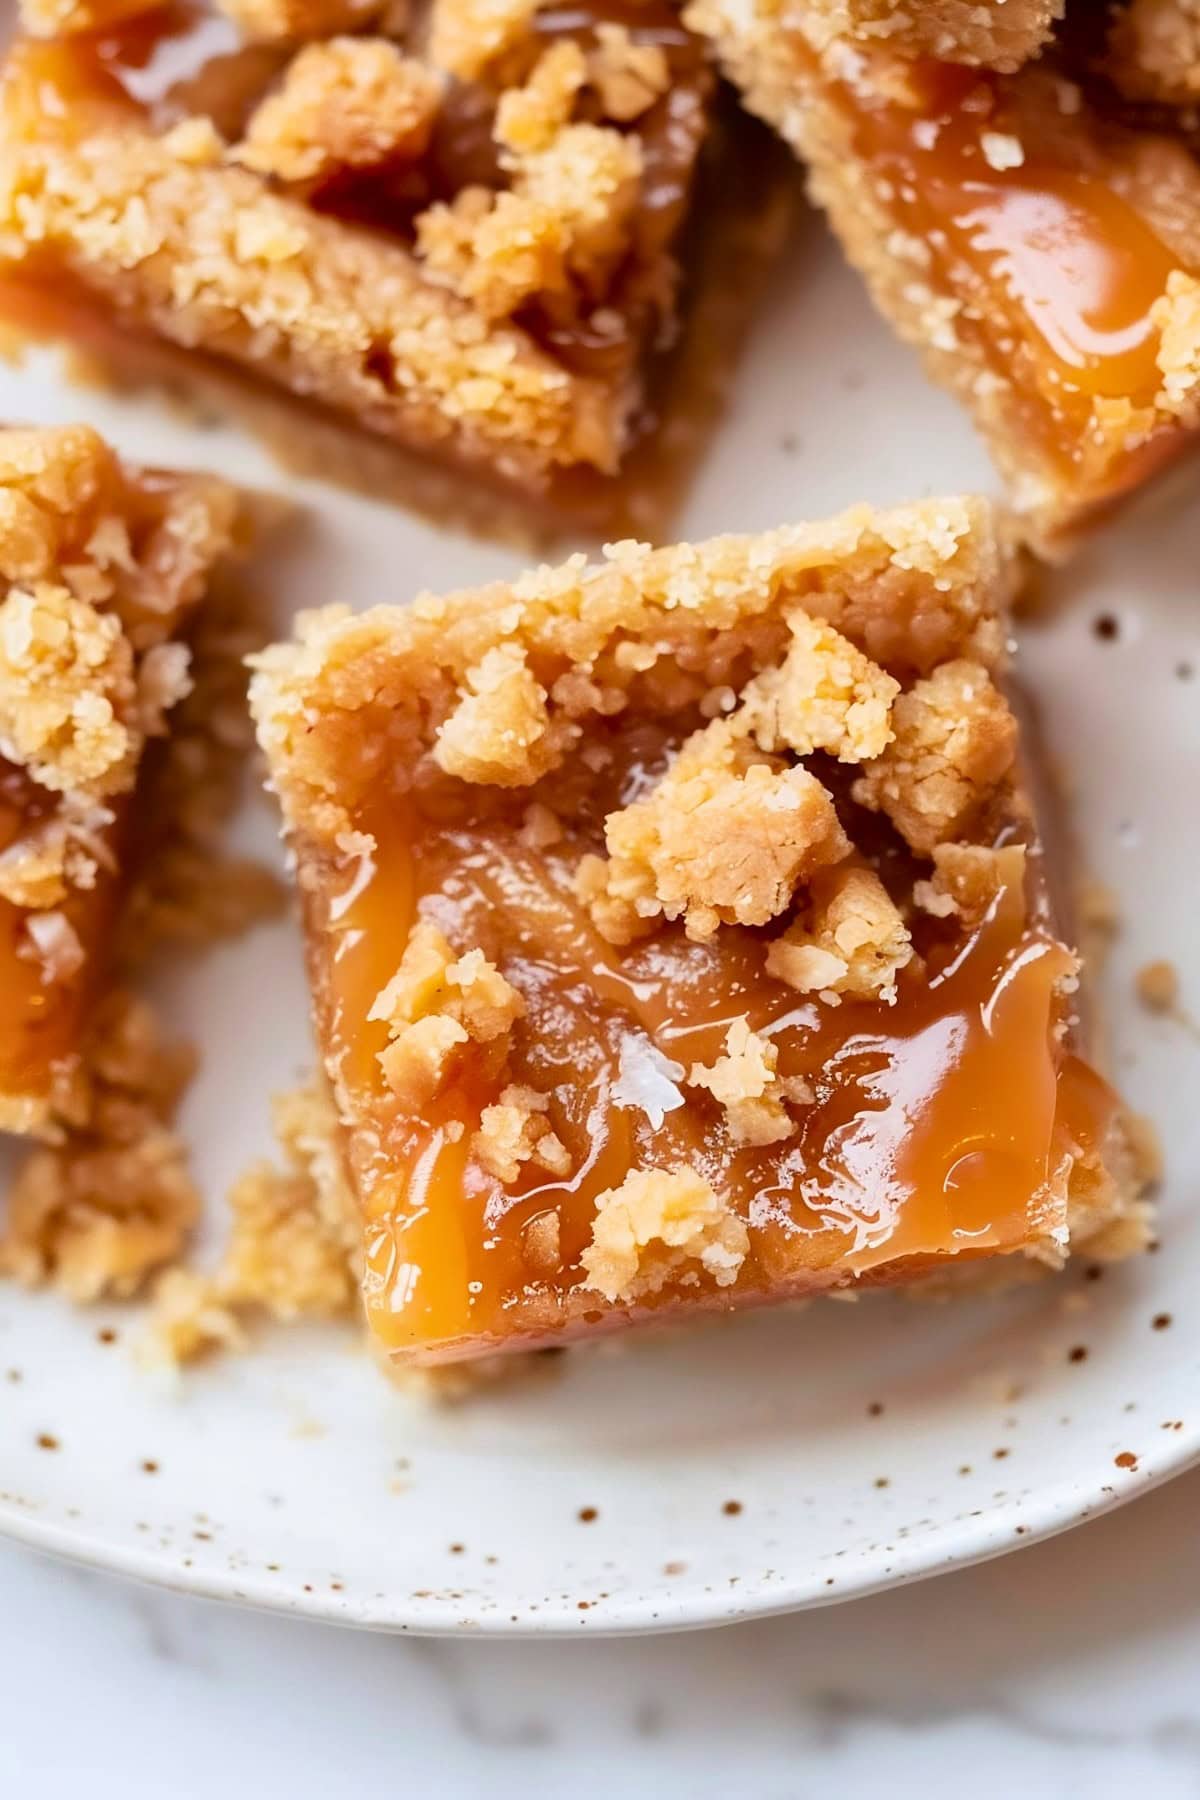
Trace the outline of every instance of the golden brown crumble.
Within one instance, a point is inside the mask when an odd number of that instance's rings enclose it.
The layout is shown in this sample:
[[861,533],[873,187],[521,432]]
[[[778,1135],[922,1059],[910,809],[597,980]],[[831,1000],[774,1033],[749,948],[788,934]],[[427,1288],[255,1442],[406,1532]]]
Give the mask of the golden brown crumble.
[[570,119],[576,97],[587,78],[588,66],[581,47],[572,40],[563,40],[551,46],[541,55],[523,86],[506,90],[498,100],[493,135],[497,144],[517,157],[545,149]]
[[465,81],[478,78],[527,39],[540,0],[432,0],[430,33],[430,56],[434,64]]
[[1132,0],[1114,11],[1105,64],[1105,71],[1123,94],[1134,100],[1160,101],[1170,105],[1188,105],[1200,98],[1200,5],[1197,0]]
[[671,1170],[631,1170],[619,1187],[598,1196],[592,1239],[580,1256],[589,1284],[613,1304],[628,1303],[654,1293],[683,1272],[697,1281],[707,1276],[718,1288],[733,1284],[747,1253],[750,1241],[745,1224],[697,1171],[681,1166]]
[[778,1049],[771,1041],[752,1030],[744,1019],[737,1019],[728,1028],[723,1053],[711,1066],[694,1063],[687,1078],[690,1085],[704,1087],[724,1109],[727,1128],[734,1143],[764,1146],[791,1136],[796,1124],[787,1110],[787,1103],[811,1103],[812,1091],[801,1079],[781,1077],[777,1072]]
[[1150,319],[1162,334],[1155,361],[1164,381],[1155,402],[1161,409],[1186,422],[1194,422],[1200,415],[1200,281],[1177,269],[1168,278],[1165,295],[1151,306]]
[[1136,973],[1136,986],[1138,997],[1142,1004],[1152,1011],[1171,1012],[1177,1008],[1180,995],[1180,980],[1177,968],[1170,961],[1160,959],[1143,965]]
[[441,84],[427,67],[383,39],[336,38],[306,46],[288,65],[281,84],[256,107],[234,156],[244,166],[291,184],[323,181],[341,169],[359,169],[420,158],[428,146],[440,100]]
[[50,1283],[77,1303],[136,1293],[153,1271],[177,1257],[200,1213],[200,1199],[187,1168],[186,1148],[169,1123],[195,1063],[191,1051],[164,1041],[149,1007],[125,993],[114,992],[99,1005],[69,1107],[69,1134],[63,1144],[35,1148],[19,1169],[8,1195],[0,1247],[0,1271],[31,1287]]
[[640,117],[670,86],[670,69],[666,54],[659,45],[634,42],[627,25],[606,21],[596,25],[596,47],[588,54],[588,81],[595,89],[606,117],[620,123],[629,123]]
[[864,762],[880,755],[891,738],[890,715],[892,701],[901,689],[899,683],[830,626],[799,611],[789,621],[791,643],[782,664],[757,676],[744,690],[738,719],[765,752],[789,749],[801,757],[822,749],[846,762]]
[[784,766],[747,746],[728,720],[716,720],[687,740],[665,776],[647,796],[608,816],[605,833],[609,857],[601,886],[591,858],[580,880],[598,929],[614,943],[625,943],[662,920],[683,918],[689,937],[710,938],[721,922],[762,926],[788,906],[798,885],[819,868],[841,859],[851,849],[828,792],[809,770]]
[[912,960],[911,937],[900,913],[874,870],[855,867],[818,873],[812,880],[809,899],[796,922],[769,946],[766,963],[768,973],[799,991],[895,1001],[896,974]]
[[214,1349],[243,1347],[251,1319],[263,1315],[282,1320],[351,1316],[357,1304],[362,1234],[357,1206],[345,1178],[336,1139],[337,1122],[325,1087],[319,1083],[278,1097],[274,1106],[275,1133],[284,1153],[283,1170],[263,1161],[238,1179],[228,1196],[233,1220],[225,1253],[213,1274],[181,1265],[166,1271],[155,1285],[146,1352],[149,1359],[181,1364]]
[[1032,57],[1051,34],[1055,21],[1062,16],[1066,0],[924,0],[915,5],[899,0],[788,0],[788,4],[762,4],[746,10],[705,0],[687,7],[684,20],[694,29],[716,36],[718,43],[733,30],[757,37],[766,55],[773,40],[786,32],[800,32],[819,50],[838,38],[849,37],[895,50],[899,53],[1010,70]]
[[20,261],[32,242],[85,280],[92,295],[131,313],[170,340],[197,347],[219,343],[221,352],[290,387],[301,363],[305,388],[373,429],[424,449],[437,446],[510,477],[543,477],[562,464],[584,462],[611,471],[623,446],[623,399],[597,380],[568,372],[521,331],[489,322],[478,308],[429,281],[402,246],[314,212],[295,197],[271,192],[249,168],[194,166],[145,132],[98,124],[79,144],[11,131],[0,164],[0,254]]
[[546,693],[530,670],[523,650],[517,645],[497,645],[465,677],[466,694],[439,729],[433,757],[445,772],[468,782],[504,786],[530,785],[555,764],[562,752],[562,734],[550,732]]
[[1017,735],[1016,720],[985,669],[975,663],[961,660],[944,664],[897,699],[892,714],[894,737],[879,758],[866,767],[852,789],[858,803],[886,813],[913,849],[931,855],[938,845],[967,831],[983,811],[1014,763]]
[[518,1179],[522,1165],[531,1161],[561,1178],[570,1172],[571,1158],[565,1147],[546,1122],[549,1098],[528,1086],[511,1085],[502,1090],[498,1103],[484,1108],[479,1129],[472,1138],[471,1150],[486,1171],[503,1183],[512,1183]]
[[967,929],[977,926],[1003,887],[1022,892],[1025,878],[1026,848],[1019,844],[997,848],[974,844],[944,843],[935,847],[932,853],[934,869],[932,878],[914,883],[914,901],[924,910],[938,917],[957,916]]
[[419,920],[410,936],[396,974],[376,998],[367,1016],[387,1022],[391,1041],[378,1058],[389,1086],[404,1106],[417,1109],[428,1102],[447,1079],[458,1050],[470,1040],[486,1044],[505,1035],[524,1010],[523,998],[477,948],[458,958],[441,932],[428,921]]
[[14,588],[0,605],[0,735],[35,781],[47,790],[99,797],[123,790],[134,778],[142,742],[136,727],[136,691],[132,648],[115,613],[102,613],[61,587],[39,582],[30,590]]
[[545,146],[511,158],[512,187],[498,193],[477,186],[463,189],[450,204],[438,203],[417,219],[417,252],[425,269],[445,280],[492,321],[509,316],[534,294],[549,297],[568,293],[574,280],[598,295],[615,262],[626,252],[641,193],[642,155],[637,140],[604,126],[581,123],[562,126]]

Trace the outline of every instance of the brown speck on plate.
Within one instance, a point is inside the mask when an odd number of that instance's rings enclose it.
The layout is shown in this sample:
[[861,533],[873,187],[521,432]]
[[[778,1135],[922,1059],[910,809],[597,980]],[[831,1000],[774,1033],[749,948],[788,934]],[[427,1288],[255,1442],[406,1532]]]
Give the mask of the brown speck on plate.
[[578,1510],[577,1517],[579,1522],[586,1523],[594,1522],[598,1516],[598,1509],[593,1506],[584,1506]]
[[1138,1459],[1136,1454],[1130,1451],[1123,1451],[1114,1458],[1115,1465],[1125,1470],[1135,1470],[1138,1465]]
[[1170,1327],[1172,1323],[1172,1315],[1166,1312],[1162,1312],[1155,1315],[1152,1320],[1152,1328],[1156,1331],[1161,1331]]
[[1067,1360],[1072,1363],[1081,1363],[1086,1360],[1088,1353],[1087,1347],[1082,1345],[1078,1345],[1073,1347],[1069,1350]]
[[727,1500],[722,1507],[723,1514],[727,1516],[737,1516],[742,1512],[743,1508],[742,1503],[737,1500]]
[[48,1451],[57,1451],[60,1447],[60,1443],[57,1437],[47,1432],[37,1434],[36,1443],[39,1448]]

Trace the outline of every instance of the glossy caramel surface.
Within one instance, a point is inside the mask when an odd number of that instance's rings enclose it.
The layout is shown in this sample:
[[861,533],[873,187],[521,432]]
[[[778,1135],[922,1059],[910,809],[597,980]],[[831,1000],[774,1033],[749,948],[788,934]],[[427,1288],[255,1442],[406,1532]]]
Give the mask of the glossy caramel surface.
[[[73,889],[58,910],[75,932],[84,955],[81,965],[67,974],[39,955],[28,931],[31,914],[0,897],[0,1096],[40,1102],[51,1098],[57,1076],[66,1074],[77,1051],[86,1015],[102,979],[118,901],[118,882],[113,874],[102,870],[91,890]],[[0,761],[0,855],[32,826],[41,807],[53,806],[53,801],[38,800],[19,771]],[[116,833],[109,832],[109,849],[116,855]]]
[[[604,812],[639,790],[664,755],[663,733],[647,726],[638,741],[612,744],[615,762],[603,776],[558,798],[569,834],[549,850],[527,847],[516,814],[502,803],[475,813],[463,787],[445,783],[376,806],[361,822],[376,837],[375,853],[329,871],[331,895],[314,937],[327,1063],[359,1125],[350,1149],[366,1217],[366,1304],[376,1338],[401,1356],[543,1341],[600,1325],[611,1309],[584,1286],[579,1256],[589,1241],[597,1196],[635,1169],[689,1162],[730,1198],[750,1227],[751,1250],[734,1288],[707,1292],[673,1284],[639,1304],[646,1311],[761,1300],[887,1269],[1028,1246],[1045,1226],[1040,1203],[1068,1145],[1101,1137],[1112,1101],[1102,1083],[1057,1045],[1062,1006],[1055,987],[1073,963],[1027,895],[1003,891],[978,931],[965,936],[929,919],[913,923],[924,964],[902,973],[897,1004],[806,997],[765,975],[766,933],[723,927],[708,944],[690,943],[676,925],[622,951],[601,938],[571,892],[571,874],[583,850],[596,847]],[[419,906],[461,952],[479,945],[527,1000],[503,1068],[495,1046],[470,1045],[451,1081],[419,1120],[405,1115],[384,1084],[377,1060],[388,1031],[365,1015],[396,967]],[[685,1082],[692,1064],[718,1058],[730,1022],[743,1017],[778,1047],[780,1074],[807,1077],[816,1098],[794,1108],[795,1134],[765,1149],[734,1146],[709,1095]],[[573,1172],[561,1181],[529,1163],[508,1187],[482,1170],[469,1150],[482,1110],[512,1081],[551,1095],[548,1122],[570,1152]],[[562,1267],[550,1277],[526,1264],[524,1228],[548,1210],[557,1215]],[[903,880],[902,854],[883,846],[884,879]]]
[[[1080,468],[1091,456],[1086,440],[1096,401],[1128,400],[1134,409],[1151,408],[1163,380],[1156,362],[1160,332],[1150,313],[1181,261],[1132,202],[1122,161],[1130,144],[1118,131],[1107,136],[1076,88],[1075,110],[1046,129],[1046,115],[1056,113],[1061,85],[1027,72],[1013,79],[931,62],[915,63],[900,82],[893,66],[841,45],[829,92],[851,121],[854,147],[886,190],[888,207],[905,230],[920,239],[943,278],[930,284],[965,303],[949,323],[954,335],[981,343],[995,372],[1012,380],[1022,429],[1042,452],[1063,469]],[[1147,461],[1155,452],[1143,442],[1115,446],[1106,461]],[[1121,482],[1117,468],[1091,470],[1098,481]],[[1178,435],[1177,422],[1164,418],[1159,431]]]

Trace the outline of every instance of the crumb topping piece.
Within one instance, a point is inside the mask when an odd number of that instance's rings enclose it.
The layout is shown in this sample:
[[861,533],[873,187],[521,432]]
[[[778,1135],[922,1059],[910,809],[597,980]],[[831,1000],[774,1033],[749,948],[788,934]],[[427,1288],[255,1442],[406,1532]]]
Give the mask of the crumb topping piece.
[[1157,101],[1172,105],[1188,105],[1200,98],[1200,3],[1196,0],[1130,0],[1114,12],[1104,70],[1122,93],[1132,100]]
[[1180,269],[1168,276],[1165,294],[1151,306],[1150,318],[1161,334],[1155,361],[1163,379],[1155,405],[1188,424],[1200,421],[1200,282]]
[[478,78],[524,41],[529,34],[540,0],[433,0],[430,17],[430,57],[436,65],[464,81]]
[[797,610],[789,620],[791,644],[784,661],[754,678],[744,691],[738,717],[764,751],[788,749],[802,756],[821,749],[847,762],[863,762],[879,756],[891,739],[890,711],[901,685],[827,623]]
[[693,1064],[687,1079],[691,1085],[705,1088],[725,1109],[726,1126],[734,1143],[761,1147],[790,1137],[796,1126],[785,1103],[812,1103],[812,1089],[800,1078],[781,1077],[777,1072],[778,1050],[774,1042],[749,1028],[745,1019],[737,1019],[728,1028],[723,1054],[711,1065]]
[[896,1002],[896,974],[910,962],[913,953],[910,934],[901,915],[874,871],[856,867],[818,873],[813,879],[809,900],[799,919],[768,947],[766,965],[769,974],[799,991]]
[[805,768],[784,766],[745,744],[728,720],[716,720],[687,740],[664,777],[648,796],[610,815],[606,823],[607,866],[587,857],[579,874],[580,891],[599,930],[613,943],[626,943],[661,920],[683,918],[687,935],[700,941],[712,936],[721,922],[762,926],[788,906],[798,885],[816,869],[843,858],[851,849],[826,788]]
[[690,1274],[695,1281],[707,1276],[718,1288],[733,1285],[749,1250],[749,1236],[745,1223],[696,1170],[680,1165],[668,1170],[632,1170],[618,1187],[599,1194],[591,1241],[580,1256],[589,1284],[611,1303],[633,1303]]
[[972,929],[979,924],[1002,889],[1018,894],[1024,891],[1026,856],[1025,846],[1018,844],[997,848],[977,844],[945,843],[935,847],[932,853],[934,871],[931,879],[915,882],[913,891],[916,904],[935,917],[957,916],[966,928]]
[[200,1212],[200,1197],[188,1170],[186,1148],[169,1123],[195,1063],[191,1051],[165,1042],[150,1008],[126,993],[114,992],[98,1007],[69,1115],[70,1132],[62,1143],[35,1149],[20,1167],[9,1191],[0,1249],[0,1270],[28,1286],[53,1285],[77,1303],[137,1293],[152,1272],[178,1256]]
[[522,997],[477,948],[458,959],[440,930],[423,919],[415,925],[395,976],[376,997],[367,1017],[387,1022],[391,1040],[378,1057],[390,1089],[406,1108],[418,1109],[434,1096],[447,1080],[459,1049],[471,1040],[487,1044],[505,1036],[525,1009]]
[[342,37],[308,45],[292,59],[278,88],[266,97],[251,116],[244,138],[232,154],[246,167],[292,184],[324,181],[341,169],[357,170],[417,160],[428,146],[441,96],[441,83],[427,67],[383,39]]
[[588,55],[588,81],[596,89],[605,117],[620,123],[630,123],[638,118],[666,92],[670,84],[670,67],[665,51],[658,45],[635,42],[627,25],[603,20],[596,25],[596,46]]
[[121,717],[132,709],[135,693],[132,649],[115,614],[100,612],[62,587],[39,582],[32,590],[14,588],[0,605],[0,740],[44,789],[107,795],[130,785],[141,745],[133,727]]
[[507,787],[532,784],[560,759],[565,740],[562,731],[551,731],[546,693],[529,669],[523,649],[514,643],[494,646],[465,677],[466,693],[439,729],[433,753],[435,761],[447,773],[469,782]]
[[490,319],[509,317],[533,296],[567,296],[574,282],[598,297],[613,266],[625,252],[641,192],[642,152],[638,140],[605,126],[585,123],[564,124],[543,143],[539,129],[530,129],[530,109],[514,114],[512,107],[504,118],[507,131],[531,138],[538,147],[508,154],[511,188],[497,193],[483,187],[466,187],[449,203],[438,202],[416,220],[417,253],[427,271],[441,278]]
[[184,1364],[214,1350],[244,1348],[249,1320],[258,1313],[285,1321],[303,1318],[329,1319],[353,1314],[358,1300],[361,1253],[361,1217],[342,1165],[336,1115],[324,1084],[318,1083],[277,1097],[273,1106],[274,1130],[283,1152],[284,1168],[260,1161],[240,1177],[230,1192],[231,1232],[221,1260],[214,1273],[178,1264],[166,1270],[156,1281],[143,1361]]
[[471,1139],[471,1150],[484,1169],[501,1182],[507,1184],[517,1181],[523,1164],[532,1161],[560,1178],[567,1176],[572,1166],[569,1153],[546,1121],[550,1098],[528,1086],[510,1085],[502,1090],[498,1102],[483,1109],[480,1126]]
[[1011,711],[984,668],[963,659],[943,664],[896,699],[892,712],[893,738],[879,758],[866,766],[851,791],[859,804],[887,813],[913,850],[930,856],[939,844],[968,832],[1013,767],[1018,729]]

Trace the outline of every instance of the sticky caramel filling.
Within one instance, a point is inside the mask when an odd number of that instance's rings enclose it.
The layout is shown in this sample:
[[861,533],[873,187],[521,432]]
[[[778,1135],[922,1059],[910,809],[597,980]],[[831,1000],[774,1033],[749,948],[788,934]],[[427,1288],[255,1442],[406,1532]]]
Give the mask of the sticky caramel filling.
[[[1056,84],[1047,77],[1003,77],[936,63],[915,63],[902,84],[894,68],[842,45],[830,93],[852,122],[854,150],[868,163],[898,224],[928,247],[931,289],[963,301],[946,328],[982,343],[994,372],[1011,379],[1026,433],[1060,468],[1076,468],[1089,461],[1088,430],[1097,400],[1128,400],[1134,409],[1151,408],[1162,381],[1156,361],[1161,336],[1149,313],[1181,262],[1122,193],[1120,132],[1103,137],[1085,99],[1075,90],[1076,113],[1060,121],[1061,134],[1046,130],[1046,114],[1057,110]],[[1075,151],[1064,154],[1062,132],[1076,136]],[[1129,456],[1148,454],[1145,441],[1126,448]],[[1117,476],[1112,468],[1094,471],[1101,483]],[[1163,420],[1160,431],[1178,435],[1177,423]]]
[[[1060,985],[1074,964],[1053,933],[1038,894],[1002,890],[981,925],[968,935],[918,914],[912,926],[921,962],[901,972],[896,1004],[801,995],[765,973],[767,933],[728,927],[703,944],[670,925],[623,951],[602,939],[571,890],[579,855],[598,846],[603,813],[639,789],[663,761],[664,733],[650,726],[610,743],[615,760],[603,777],[558,789],[566,836],[549,848],[531,849],[522,837],[519,811],[450,783],[374,805],[360,822],[376,839],[373,854],[334,866],[314,936],[327,1061],[356,1117],[370,1123],[350,1141],[366,1222],[366,1304],[373,1332],[390,1352],[435,1354],[459,1344],[532,1343],[600,1325],[608,1308],[586,1287],[581,1255],[590,1240],[598,1197],[634,1170],[686,1164],[701,1172],[749,1226],[750,1249],[734,1287],[703,1293],[693,1274],[639,1300],[636,1310],[760,1301],[875,1272],[901,1259],[915,1270],[945,1258],[1026,1249],[1046,1232],[1048,1188],[1071,1154],[1101,1141],[1113,1102],[1103,1083],[1061,1043],[1066,1016]],[[506,1045],[468,1045],[451,1080],[417,1119],[399,1107],[380,1073],[387,1026],[366,1016],[396,967],[419,908],[460,950],[478,946],[523,996],[527,1007]],[[778,1073],[807,1079],[814,1098],[793,1108],[797,1129],[784,1141],[757,1148],[733,1143],[718,1105],[686,1075],[720,1056],[730,1023],[741,1018],[778,1048]],[[571,1173],[561,1180],[529,1162],[508,1185],[487,1174],[470,1147],[483,1110],[512,1082],[550,1096],[546,1122],[570,1154]],[[556,1220],[559,1266],[550,1272],[529,1258],[530,1228],[547,1214]],[[913,877],[906,853],[895,839],[873,859],[889,884]]]
[[[53,943],[43,950],[30,928],[39,916],[0,897],[0,1097],[49,1102],[59,1077],[68,1074],[73,1057],[77,1054],[87,1012],[94,1001],[106,971],[119,898],[119,882],[114,874],[119,827],[104,832],[101,846],[112,866],[100,866],[93,887],[72,889],[54,913],[64,921],[77,942],[80,960],[71,955],[64,963],[54,952]],[[0,762],[0,856],[17,842],[44,812],[20,772]]]
[[[661,265],[684,224],[696,160],[706,131],[713,81],[698,47],[665,0],[597,0],[597,4],[543,9],[532,21],[537,46],[571,38],[586,51],[595,43],[598,24],[623,24],[635,44],[654,45],[666,53],[671,77],[667,91],[633,122],[643,158],[641,200],[629,248],[601,296],[578,294],[549,308],[535,298],[514,313],[514,322],[575,373],[620,384],[656,337],[674,297]],[[125,119],[157,134],[191,117],[210,118],[227,143],[237,142],[256,108],[281,77],[293,52],[287,45],[243,42],[234,21],[194,0],[177,0],[108,31],[50,41],[20,40],[9,55],[4,80],[4,107],[11,116],[28,118],[33,132],[86,133],[89,118]],[[417,215],[436,202],[452,200],[467,185],[502,191],[509,180],[492,134],[498,94],[483,82],[451,82],[442,100],[429,146],[422,155],[364,170],[339,170],[304,194],[313,209],[393,238],[411,250]],[[577,116],[588,120],[596,111],[585,99]]]

